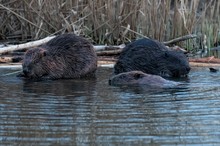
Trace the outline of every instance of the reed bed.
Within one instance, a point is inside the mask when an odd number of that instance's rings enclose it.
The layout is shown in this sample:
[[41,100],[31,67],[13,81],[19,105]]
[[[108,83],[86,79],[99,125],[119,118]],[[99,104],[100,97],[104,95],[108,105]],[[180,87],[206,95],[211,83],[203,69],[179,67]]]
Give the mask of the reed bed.
[[[0,40],[10,40],[25,41],[34,40],[55,34],[59,34],[69,32],[73,32],[91,39],[94,44],[120,44],[144,36],[156,39],[162,41],[166,41],[181,36],[189,34],[197,34],[200,36],[206,36],[208,47],[212,47],[214,43],[220,41],[220,1],[218,0],[0,0]],[[192,41],[190,43],[200,44],[200,42]]]

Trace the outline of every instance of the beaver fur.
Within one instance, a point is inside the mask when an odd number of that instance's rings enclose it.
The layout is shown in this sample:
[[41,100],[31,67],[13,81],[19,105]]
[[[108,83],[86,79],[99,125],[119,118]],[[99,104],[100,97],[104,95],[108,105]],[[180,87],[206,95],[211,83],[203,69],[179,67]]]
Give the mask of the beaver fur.
[[22,76],[29,79],[50,79],[71,78],[77,78],[95,76],[95,72],[97,68],[97,56],[94,49],[92,44],[84,38],[73,34],[64,34],[56,37],[51,40],[44,45],[28,50],[25,54],[22,66],[23,72]]
[[144,73],[141,71],[131,71],[129,72],[125,72],[115,75],[112,76],[109,80],[109,84],[112,85],[116,86],[121,85],[146,85],[151,87],[166,88],[170,87],[174,87],[180,84],[177,82],[167,80],[161,77],[162,76],[148,74]]
[[158,41],[144,38],[145,39],[140,39],[130,43],[123,49],[119,57],[119,58],[114,67],[114,73],[117,74],[124,72],[126,72],[136,70],[142,71],[149,74],[159,75],[165,77],[180,77],[185,76],[189,73],[190,69],[189,63],[188,59],[184,53],[177,51],[168,49],[167,47]]

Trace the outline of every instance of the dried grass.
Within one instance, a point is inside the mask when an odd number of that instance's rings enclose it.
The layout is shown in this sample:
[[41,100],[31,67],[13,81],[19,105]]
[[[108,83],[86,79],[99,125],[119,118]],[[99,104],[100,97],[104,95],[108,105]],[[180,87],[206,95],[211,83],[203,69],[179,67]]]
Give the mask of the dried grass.
[[58,34],[68,32],[73,32],[89,38],[95,43],[100,44],[117,44],[141,37],[145,36],[163,41],[166,41],[181,36],[194,33],[194,34],[207,35],[209,46],[213,46],[214,42],[219,41],[220,21],[220,0],[137,0],[85,0],[6,0],[0,0],[0,19],[2,23],[0,25],[0,39],[5,40],[9,39],[22,40],[32,40],[42,38],[52,34]]

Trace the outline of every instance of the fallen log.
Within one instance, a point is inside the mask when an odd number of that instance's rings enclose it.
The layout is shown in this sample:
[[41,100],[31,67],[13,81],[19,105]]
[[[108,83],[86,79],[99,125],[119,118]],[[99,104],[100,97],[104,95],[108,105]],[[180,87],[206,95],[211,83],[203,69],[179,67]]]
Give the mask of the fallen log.
[[15,63],[19,62],[23,60],[23,56],[13,56],[11,57],[0,57],[0,63]]
[[12,57],[0,57],[0,63],[5,63],[12,62]]
[[[56,36],[50,36],[52,37],[47,37],[43,39],[35,41],[32,41],[27,43],[15,45],[12,45],[0,48],[0,54],[7,53],[12,51],[16,51],[20,50],[25,49],[36,47],[46,43],[55,37]],[[102,45],[94,46],[94,48],[97,52],[101,51],[110,50],[114,50],[123,49],[125,46],[125,44],[122,44],[118,46],[110,46]]]
[[106,51],[96,52],[97,56],[108,56],[119,55],[121,53],[122,49],[118,49],[116,50]]
[[209,57],[203,58],[190,58],[189,61],[190,62],[190,66],[197,67],[220,67],[220,59],[218,58],[216,58],[213,56]]
[[220,67],[220,64],[214,63],[203,63],[199,62],[201,63],[195,62],[191,62],[189,63],[191,67],[210,67],[208,68],[213,67]]
[[125,46],[125,44],[122,44],[117,46],[113,46],[101,45],[93,46],[96,52],[105,51],[116,50],[123,49]]
[[204,63],[215,63],[220,64],[220,59],[218,58],[214,58],[214,56],[210,56],[212,57],[201,58],[191,59],[188,60],[191,62]]
[[98,57],[98,61],[103,61],[116,62],[117,60],[117,58],[111,57]]
[[49,36],[51,37],[47,37],[43,39],[39,40],[26,43],[17,45],[13,45],[1,48],[0,49],[0,54],[12,51],[20,50],[22,49],[35,47],[43,44],[47,42],[56,36]]
[[[46,37],[46,38],[35,41],[32,41],[27,43],[15,45],[12,45],[5,47],[0,48],[0,54],[1,54],[13,51],[25,49],[31,48],[44,44],[54,38],[56,36],[48,36],[50,37]],[[166,45],[176,43],[180,41],[184,41],[188,39],[191,39],[197,37],[196,35],[185,35],[187,36],[183,36],[166,42],[162,42]],[[104,50],[117,49],[121,49],[125,47],[125,44],[122,44],[118,46],[105,46],[107,45],[94,46],[95,50],[98,51]],[[145,38],[147,38],[146,36]]]

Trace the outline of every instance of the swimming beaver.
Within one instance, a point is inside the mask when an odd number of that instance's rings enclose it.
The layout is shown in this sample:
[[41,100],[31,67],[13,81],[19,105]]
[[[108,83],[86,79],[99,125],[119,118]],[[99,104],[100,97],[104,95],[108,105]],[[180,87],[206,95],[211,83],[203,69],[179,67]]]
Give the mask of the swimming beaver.
[[149,39],[143,38],[145,39],[140,39],[130,43],[123,49],[119,57],[119,58],[114,67],[114,73],[117,74],[130,71],[137,70],[145,72],[145,73],[159,75],[165,77],[178,77],[185,76],[189,73],[190,69],[188,59],[184,53],[168,49],[166,46],[159,42],[155,40]]
[[166,88],[170,87],[174,87],[180,84],[177,82],[167,80],[161,77],[162,76],[148,74],[144,73],[141,71],[129,71],[131,72],[126,72],[122,73],[112,76],[109,80],[109,84],[112,85],[146,85],[150,87]]
[[97,56],[91,43],[84,38],[73,34],[64,34],[56,37],[51,40],[44,45],[28,50],[25,55],[22,66],[23,68],[23,75],[18,75],[30,79],[48,79],[71,78],[77,78],[95,76],[95,72],[97,68]]

